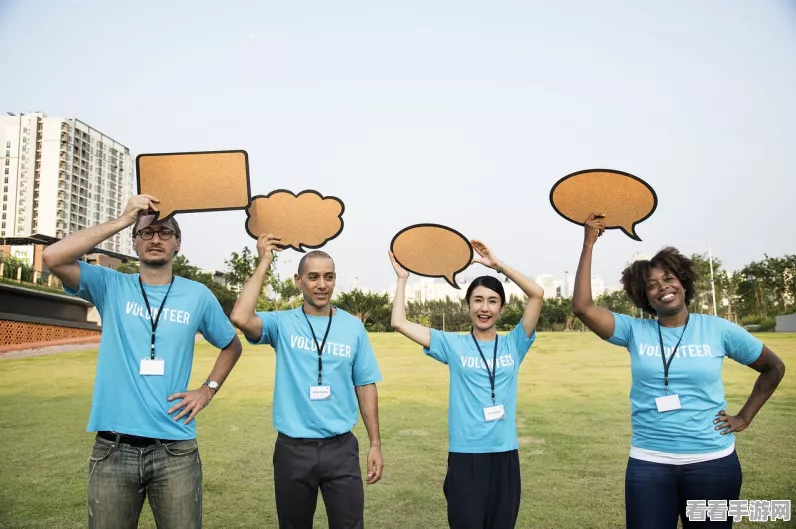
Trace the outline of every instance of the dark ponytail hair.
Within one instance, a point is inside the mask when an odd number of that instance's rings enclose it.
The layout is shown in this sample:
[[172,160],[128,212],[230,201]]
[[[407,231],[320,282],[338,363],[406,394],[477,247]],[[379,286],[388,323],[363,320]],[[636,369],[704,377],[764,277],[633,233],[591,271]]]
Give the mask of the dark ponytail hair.
[[474,289],[479,286],[483,286],[494,291],[499,295],[501,302],[501,307],[505,305],[506,301],[504,288],[500,281],[496,278],[491,276],[480,276],[471,283],[467,290],[465,299],[469,306],[471,296]]

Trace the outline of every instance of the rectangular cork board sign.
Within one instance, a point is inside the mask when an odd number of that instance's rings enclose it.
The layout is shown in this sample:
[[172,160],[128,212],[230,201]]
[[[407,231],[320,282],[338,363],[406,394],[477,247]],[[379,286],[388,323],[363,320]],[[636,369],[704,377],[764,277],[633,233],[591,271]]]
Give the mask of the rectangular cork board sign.
[[240,150],[197,152],[140,154],[136,159],[137,181],[137,194],[148,194],[158,199],[157,207],[160,211],[157,217],[158,223],[178,213],[244,209],[248,206],[250,198],[250,180],[247,151]]

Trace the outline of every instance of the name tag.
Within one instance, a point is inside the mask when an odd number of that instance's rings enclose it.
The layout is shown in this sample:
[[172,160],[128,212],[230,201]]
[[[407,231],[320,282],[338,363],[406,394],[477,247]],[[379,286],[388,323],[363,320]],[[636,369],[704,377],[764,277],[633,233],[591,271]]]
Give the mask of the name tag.
[[484,414],[486,422],[490,422],[506,418],[503,404],[484,408]]
[[661,412],[676,410],[682,408],[677,394],[670,395],[656,398],[656,403],[658,411]]
[[145,358],[141,360],[140,367],[140,375],[151,375],[160,376],[164,375],[165,369],[165,361],[162,359],[155,359]]
[[330,398],[331,392],[331,386],[310,386],[310,400],[324,400]]

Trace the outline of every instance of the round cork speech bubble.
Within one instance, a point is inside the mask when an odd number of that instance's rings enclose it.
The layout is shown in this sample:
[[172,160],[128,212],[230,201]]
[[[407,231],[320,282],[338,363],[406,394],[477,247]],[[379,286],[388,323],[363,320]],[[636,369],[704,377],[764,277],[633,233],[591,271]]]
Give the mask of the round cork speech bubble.
[[407,270],[421,276],[444,278],[449,285],[457,289],[461,288],[456,284],[455,276],[471,264],[473,257],[473,249],[468,239],[457,231],[445,226],[437,224],[417,224],[405,228],[398,232],[392,239],[390,248],[397,262]]
[[591,213],[601,213],[605,215],[604,222],[606,229],[619,229],[632,239],[641,241],[635,230],[636,226],[651,216],[657,207],[657,196],[652,187],[640,178],[625,172],[607,169],[592,169],[575,172],[566,176],[555,183],[550,192],[550,202],[555,211],[564,218],[582,227]]
[[318,249],[342,232],[344,223],[342,217],[345,208],[343,202],[337,197],[323,195],[316,190],[305,190],[296,195],[289,190],[279,189],[265,195],[253,196],[247,211],[246,232],[255,239],[264,234],[270,233],[281,238],[281,242],[277,246],[281,248],[292,248],[297,251],[304,252],[304,248]]

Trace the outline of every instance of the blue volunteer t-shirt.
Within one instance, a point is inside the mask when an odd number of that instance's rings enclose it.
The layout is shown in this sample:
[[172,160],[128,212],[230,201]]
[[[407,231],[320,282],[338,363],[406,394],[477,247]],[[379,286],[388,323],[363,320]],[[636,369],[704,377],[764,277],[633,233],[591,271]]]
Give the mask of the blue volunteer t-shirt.
[[[424,353],[449,366],[450,376],[449,403],[449,452],[462,453],[493,453],[513,450],[518,448],[516,421],[517,380],[520,365],[537,336],[535,330],[529,339],[521,323],[505,336],[499,336],[496,364],[495,387],[495,405],[504,405],[505,419],[486,422],[483,408],[492,406],[490,382],[486,367],[470,334],[465,335],[431,329],[430,348],[424,348]],[[491,370],[495,341],[479,341],[479,346]]]
[[657,320],[640,319],[614,313],[615,331],[609,342],[627,348],[631,355],[631,367],[632,381],[630,393],[632,432],[632,446],[643,449],[679,454],[694,454],[714,452],[729,448],[734,441],[734,434],[721,435],[713,423],[717,413],[726,407],[722,375],[723,360],[725,356],[745,365],[754,362],[762,353],[762,342],[744,329],[722,318],[700,314],[691,314],[684,334],[684,327],[660,327],[667,361],[681,336],[680,344],[669,369],[669,395],[679,395],[681,409],[658,413],[655,399],[664,395],[664,374]]
[[[151,323],[139,284],[139,274],[124,274],[114,270],[79,261],[80,271],[79,289],[74,291],[64,285],[64,291],[88,301],[96,307],[101,317],[102,329],[92,403],[87,431],[113,431],[126,434],[165,439],[184,440],[196,438],[196,420],[184,425],[185,416],[177,421],[166,412],[180,400],[168,401],[170,395],[187,390],[191,372],[196,332],[200,332],[209,342],[220,349],[226,347],[235,338],[235,331],[214,295],[202,284],[176,276],[156,329],[156,357],[165,360],[164,376],[140,375],[140,361],[150,356]],[[158,312],[169,284],[161,286],[143,285],[154,317]]]
[[276,366],[273,405],[273,425],[276,430],[290,437],[305,438],[325,438],[351,431],[358,419],[358,405],[354,387],[380,382],[382,378],[366,330],[358,318],[338,308],[332,317],[331,327],[322,353],[322,385],[331,387],[331,396],[323,400],[310,400],[310,386],[318,386],[318,348],[308,325],[308,319],[314,330],[318,344],[322,344],[329,320],[328,316],[305,316],[301,307],[292,310],[256,313],[262,319],[262,336],[258,342],[247,339],[251,344],[270,344],[276,352]]

